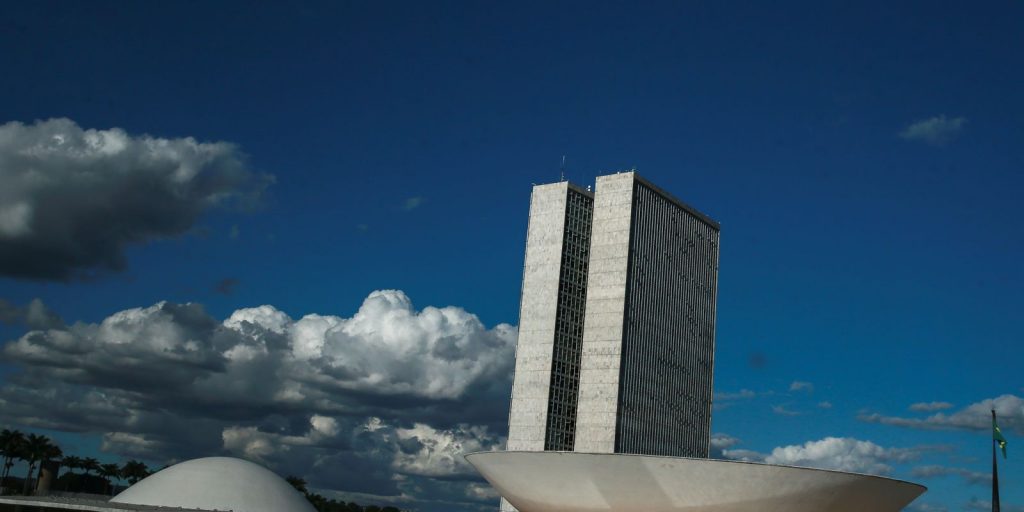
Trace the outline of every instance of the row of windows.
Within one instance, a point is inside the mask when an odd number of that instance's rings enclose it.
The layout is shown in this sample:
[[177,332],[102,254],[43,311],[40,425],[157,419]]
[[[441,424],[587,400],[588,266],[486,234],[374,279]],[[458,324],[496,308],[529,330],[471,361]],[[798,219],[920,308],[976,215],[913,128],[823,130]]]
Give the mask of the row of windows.
[[[578,281],[563,279],[560,283],[560,299],[584,299],[586,290],[586,277],[585,275]],[[568,306],[561,300],[560,301],[560,307]],[[582,309],[577,307],[572,308],[573,309]],[[576,304],[575,300],[572,303]]]
[[[552,402],[551,409],[556,420],[556,430],[561,433],[567,433],[572,436],[575,430],[575,422],[576,408],[575,404],[569,405],[563,404],[559,404]],[[571,446],[567,449],[572,450]]]
[[576,381],[577,386],[573,386],[557,387],[553,386],[550,388],[549,403],[575,406],[577,402],[578,393],[578,381]]
[[[560,389],[569,389],[574,385],[576,381],[571,373],[566,372],[564,373],[556,373],[552,375],[551,382],[552,387],[556,387]],[[575,397],[571,395],[567,401],[570,402],[575,403]]]
[[619,419],[616,435],[616,452],[687,456],[707,456],[710,429],[711,365],[714,342],[714,293],[717,274],[717,231],[678,205],[638,183],[634,189],[634,215],[630,248],[632,254],[623,339],[623,368],[619,400]]
[[576,404],[578,399],[579,371],[581,353],[591,226],[592,198],[570,190],[566,212],[561,262],[558,304],[549,395],[545,443],[544,450],[572,450],[575,435]]
[[559,333],[582,338],[583,328],[582,322],[572,323],[560,320],[556,322],[556,328]]
[[568,426],[554,430],[549,429],[545,446],[545,450],[552,451],[571,451],[574,443],[575,431],[574,423],[567,423]]
[[585,292],[578,297],[572,296],[563,293],[560,299],[559,308],[564,308],[579,311],[585,311]]
[[574,362],[570,362],[563,360],[557,360],[553,362],[552,369],[553,375],[561,375],[573,378],[578,382],[579,372],[579,357]]
[[572,232],[579,233],[585,231],[589,227],[590,217],[575,216],[571,216],[566,219],[566,224],[565,226],[566,232]]
[[[583,297],[583,290],[579,288],[586,283],[587,276],[586,272],[587,266],[587,262],[582,260],[574,260],[574,263],[563,261],[562,266],[562,271],[560,277],[560,284],[566,284],[574,286],[575,293],[571,290],[566,290],[566,292],[575,297]],[[576,269],[570,268],[574,264],[579,267]]]
[[553,352],[553,357],[552,372],[569,376],[577,376],[579,372],[578,370],[580,358],[579,359],[581,343],[576,341],[569,346],[562,347],[556,346]]

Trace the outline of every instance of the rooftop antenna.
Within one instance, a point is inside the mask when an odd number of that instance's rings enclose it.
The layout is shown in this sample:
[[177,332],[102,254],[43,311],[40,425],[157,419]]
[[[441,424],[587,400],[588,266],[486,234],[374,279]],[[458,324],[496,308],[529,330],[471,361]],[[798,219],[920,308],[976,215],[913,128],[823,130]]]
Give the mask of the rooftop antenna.
[[564,182],[565,180],[565,165],[566,157],[564,154],[562,157],[560,172],[560,182]]

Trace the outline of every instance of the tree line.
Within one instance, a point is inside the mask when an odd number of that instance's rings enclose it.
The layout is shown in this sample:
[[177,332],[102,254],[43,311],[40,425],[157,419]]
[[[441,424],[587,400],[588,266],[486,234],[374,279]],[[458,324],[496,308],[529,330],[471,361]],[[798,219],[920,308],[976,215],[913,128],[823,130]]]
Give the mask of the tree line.
[[318,512],[404,512],[394,506],[388,506],[382,507],[374,505],[362,506],[356,503],[340,501],[333,499],[329,499],[317,493],[312,493],[308,491],[306,481],[301,478],[293,476],[287,476],[286,481],[303,494],[310,502]]
[[[81,458],[63,453],[62,449],[45,436],[32,433],[25,434],[17,430],[3,429],[0,433],[0,455],[4,459],[0,476],[0,494],[6,493],[9,489],[18,492],[7,484],[11,470],[17,460],[26,462],[28,468],[22,483],[21,494],[29,496],[31,483],[41,479],[44,464],[51,461],[58,462],[67,471],[54,480],[66,492],[73,483],[79,484],[73,490],[80,491],[83,479],[102,479],[105,493],[112,494],[114,487],[111,480],[126,480],[132,485],[151,474],[145,463],[135,460],[130,460],[121,465],[110,463],[105,464],[92,457]],[[392,506],[363,505],[331,499],[309,491],[304,480],[290,475],[286,480],[306,497],[318,512],[404,512]],[[74,472],[82,469],[81,473]]]
[[[73,480],[88,480],[89,477],[103,479],[106,493],[111,494],[114,488],[111,480],[127,480],[131,485],[152,473],[144,463],[136,460],[130,460],[121,465],[110,463],[105,464],[92,457],[83,458],[63,454],[62,449],[45,436],[32,433],[25,434],[17,430],[3,429],[0,433],[0,455],[3,459],[3,466],[0,472],[0,493],[5,492],[9,489],[8,480],[12,468],[17,460],[26,462],[28,468],[22,483],[21,494],[28,495],[31,491],[30,486],[33,481],[37,482],[42,474],[44,465],[51,461],[57,462],[68,471],[56,481],[63,482],[66,491]],[[76,475],[75,469],[83,471]],[[93,477],[92,472],[98,474]]]

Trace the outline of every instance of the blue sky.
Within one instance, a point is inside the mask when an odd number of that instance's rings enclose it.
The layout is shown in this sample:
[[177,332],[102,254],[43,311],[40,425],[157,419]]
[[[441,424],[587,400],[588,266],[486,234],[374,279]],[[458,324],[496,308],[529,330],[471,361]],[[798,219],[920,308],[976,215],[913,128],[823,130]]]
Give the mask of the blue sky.
[[[466,350],[466,356],[492,365],[469,373],[473,385],[443,397],[395,388],[379,396],[344,378],[334,392],[360,395],[336,409],[297,405],[287,411],[261,403],[226,416],[168,405],[167,417],[209,425],[202,443],[124,423],[69,417],[48,422],[46,408],[3,414],[3,424],[30,430],[46,424],[55,437],[107,459],[139,455],[156,464],[187,455],[182,445],[249,455],[283,471],[298,471],[335,432],[352,433],[337,464],[373,467],[379,479],[316,477],[315,487],[363,498],[404,495],[403,505],[429,510],[475,507],[471,476],[437,480],[404,457],[500,439],[506,406],[476,407],[481,397],[507,397],[501,386],[476,394],[477,380],[505,370],[508,335],[495,326],[516,323],[530,185],[557,180],[563,154],[570,180],[586,185],[605,172],[632,168],[722,223],[715,387],[720,396],[712,427],[727,448],[761,454],[835,437],[872,442],[880,451],[850,452],[892,467],[887,474],[928,484],[922,510],[972,510],[988,498],[988,488],[963,475],[988,472],[987,432],[968,407],[1001,397],[1011,454],[1003,467],[1004,508],[1024,507],[1023,477],[1013,441],[1024,433],[1024,381],[1020,377],[1024,226],[1020,220],[1024,131],[1021,2],[1000,1],[979,5],[947,2],[853,3],[594,3],[342,2],[287,5],[181,2],[159,4],[46,2],[10,4],[0,26],[0,125],[22,137],[0,140],[0,178],[10,185],[0,196],[0,250],[28,258],[0,258],[0,297],[9,311],[1,340],[28,343],[27,305],[36,298],[57,315],[87,348],[105,340],[90,327],[118,312],[160,303],[203,305],[206,324],[223,322],[239,310],[266,305],[296,321],[311,313],[352,320],[374,290],[401,290],[415,314],[430,305],[476,316],[481,324],[457,335],[500,351]],[[57,184],[33,189],[14,155],[47,136],[116,129],[136,143],[147,135],[195,153],[211,184],[168,209],[151,196],[160,186],[141,179],[77,183],[66,160],[38,163]],[[80,399],[164,392],[127,378],[115,386],[100,377],[118,373],[60,362],[62,391]],[[5,397],[48,376],[60,351],[34,359],[8,346],[0,374]],[[66,231],[18,224],[19,204],[32,205],[37,216],[80,218],[74,255],[39,249]],[[426,449],[408,452],[392,447],[388,460],[371,460],[354,440],[358,429],[420,439]],[[256,436],[278,449],[262,454],[227,445],[225,431]],[[134,220],[122,232],[90,215],[110,200],[106,214]],[[247,310],[243,317],[267,330],[272,313]],[[90,257],[100,249],[123,256],[121,266]],[[173,361],[131,358],[149,372]],[[112,429],[135,438],[131,446],[109,442]],[[395,475],[422,483],[420,495],[400,486]],[[27,268],[49,259],[51,273],[28,275]],[[312,417],[331,417],[337,428],[313,428]],[[388,308],[409,309],[399,295],[385,295]],[[139,451],[148,436],[160,436],[161,448]],[[380,418],[388,428],[366,429],[368,416]],[[911,404],[934,403],[930,411],[909,411]],[[207,377],[189,375],[176,391]],[[358,357],[391,357],[369,349]]]

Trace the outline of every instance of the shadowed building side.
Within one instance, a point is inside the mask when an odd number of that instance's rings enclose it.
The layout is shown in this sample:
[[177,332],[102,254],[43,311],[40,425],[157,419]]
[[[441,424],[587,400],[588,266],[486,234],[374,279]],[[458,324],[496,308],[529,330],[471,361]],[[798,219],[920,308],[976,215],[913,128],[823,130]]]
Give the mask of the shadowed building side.
[[631,172],[597,177],[581,367],[575,451],[595,453],[625,453],[698,457],[709,455],[719,231],[717,223]]

